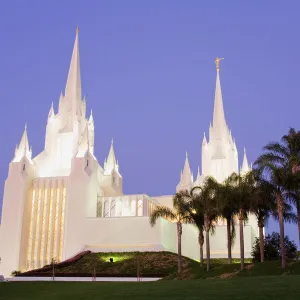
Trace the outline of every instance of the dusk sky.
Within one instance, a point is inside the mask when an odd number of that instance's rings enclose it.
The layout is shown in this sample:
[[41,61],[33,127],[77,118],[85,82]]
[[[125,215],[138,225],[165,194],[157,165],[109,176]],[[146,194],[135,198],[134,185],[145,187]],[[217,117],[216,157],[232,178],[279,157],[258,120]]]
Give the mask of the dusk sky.
[[[300,1],[266,1],[134,0],[36,1],[2,0],[0,6],[0,86],[2,110],[0,121],[0,133],[2,138],[0,159],[1,207],[4,183],[15,147],[20,140],[26,122],[34,156],[43,150],[46,122],[52,100],[57,113],[59,94],[64,90],[77,26],[80,30],[79,36],[83,92],[86,97],[88,112],[92,109],[95,121],[95,154],[101,166],[108,153],[111,139],[114,139],[116,153],[123,179],[125,194],[145,193],[154,196],[174,193],[183,167],[186,151],[188,151],[190,163],[195,176],[201,161],[201,145],[204,132],[208,133],[209,124],[212,119],[216,71],[214,61],[217,56],[226,58],[221,62],[220,75],[226,119],[236,141],[241,166],[244,145],[250,162],[254,162],[267,142],[277,140],[292,127],[299,129],[300,91]],[[287,233],[297,241],[296,225],[287,225]],[[267,231],[279,230],[277,223],[270,222]]]

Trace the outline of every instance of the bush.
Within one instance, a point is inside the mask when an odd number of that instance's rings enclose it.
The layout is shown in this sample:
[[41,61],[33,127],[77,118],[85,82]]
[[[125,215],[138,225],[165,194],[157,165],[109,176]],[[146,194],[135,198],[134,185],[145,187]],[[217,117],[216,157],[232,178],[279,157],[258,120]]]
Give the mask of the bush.
[[22,271],[18,271],[16,270],[12,272],[11,274],[12,276],[16,276],[22,273],[20,272]]
[[[279,260],[281,257],[280,236],[279,233],[274,232],[270,235],[265,236],[264,241],[264,253],[265,261],[275,260]],[[285,255],[287,259],[296,259],[297,257],[297,247],[294,241],[290,241],[289,237],[285,235]],[[252,250],[251,254],[254,262],[260,262],[260,253],[259,238],[256,238]]]

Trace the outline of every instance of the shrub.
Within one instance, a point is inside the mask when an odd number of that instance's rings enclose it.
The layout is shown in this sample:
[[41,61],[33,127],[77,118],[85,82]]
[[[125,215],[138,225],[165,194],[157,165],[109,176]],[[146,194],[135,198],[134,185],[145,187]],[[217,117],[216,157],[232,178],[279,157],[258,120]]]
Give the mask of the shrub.
[[21,271],[14,270],[11,274],[12,276],[16,276],[22,273],[21,272]]
[[[280,236],[279,233],[274,232],[270,235],[265,236],[264,241],[264,256],[266,261],[275,260],[279,260],[281,257]],[[294,241],[290,241],[289,237],[285,235],[285,255],[287,259],[296,259],[297,257],[297,247]],[[256,238],[253,246],[251,254],[254,262],[259,262],[260,260],[260,251],[259,240],[260,239]]]

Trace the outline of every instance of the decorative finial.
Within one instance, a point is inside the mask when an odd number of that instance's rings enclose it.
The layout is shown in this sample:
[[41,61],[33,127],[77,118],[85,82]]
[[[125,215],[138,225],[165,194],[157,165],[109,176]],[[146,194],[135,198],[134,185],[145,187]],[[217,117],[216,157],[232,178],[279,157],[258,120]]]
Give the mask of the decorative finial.
[[186,150],[186,159],[188,156],[188,152]]
[[79,27],[77,25],[76,30],[76,35],[78,35],[79,31]]
[[219,71],[220,67],[220,61],[224,59],[225,58],[221,58],[217,57],[215,61],[216,66],[216,70]]
[[25,124],[25,131],[27,131],[27,121]]
[[246,147],[244,145],[244,153],[246,153]]
[[113,145],[113,141],[114,142],[112,137],[111,144],[112,145]]

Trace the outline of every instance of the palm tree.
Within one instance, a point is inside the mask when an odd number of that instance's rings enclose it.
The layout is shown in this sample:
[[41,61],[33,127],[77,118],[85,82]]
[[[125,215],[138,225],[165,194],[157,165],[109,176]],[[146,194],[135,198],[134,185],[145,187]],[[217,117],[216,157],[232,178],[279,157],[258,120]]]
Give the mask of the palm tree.
[[229,178],[222,184],[219,184],[217,200],[220,217],[226,220],[227,232],[227,237],[228,259],[228,263],[232,265],[232,248],[235,237],[235,226],[234,217],[237,213],[236,205],[235,204],[233,195],[233,191],[234,191]]
[[187,191],[177,192],[173,197],[173,210],[165,206],[157,206],[152,212],[150,216],[150,223],[152,227],[156,224],[156,221],[160,218],[166,218],[172,222],[176,222],[177,226],[177,231],[178,253],[178,274],[182,273],[182,261],[181,246],[182,228],[182,224],[187,224],[193,222],[190,215],[186,209],[185,198]]
[[286,200],[288,200],[288,195],[292,185],[294,186],[295,177],[291,171],[292,167],[292,162],[296,161],[291,157],[291,152],[288,144],[283,140],[282,143],[272,142],[268,144],[264,148],[264,152],[256,161],[254,165],[256,166],[261,178],[267,181],[271,186],[276,198],[277,209],[280,231],[280,239],[282,259],[282,268],[286,268],[286,257],[285,253],[284,232],[284,208],[286,204]]
[[216,222],[218,217],[217,204],[217,193],[219,184],[213,177],[209,177],[205,179],[202,187],[200,187],[201,192],[200,193],[200,200],[203,207],[204,215],[204,228],[205,232],[206,252],[206,256],[207,272],[210,268],[210,232],[214,232]]
[[254,188],[255,184],[254,177],[252,172],[248,172],[248,173],[242,176],[234,173],[227,179],[232,188],[231,196],[234,203],[233,207],[236,208],[239,221],[240,243],[240,250],[241,270],[245,269],[244,268],[244,225],[245,221],[247,221],[250,210],[251,197],[253,196]]
[[281,155],[283,155],[287,161],[288,161],[293,174],[295,175],[296,179],[294,183],[295,184],[294,189],[294,195],[290,198],[294,204],[296,208],[298,220],[298,238],[300,243],[300,131],[296,131],[294,128],[290,128],[288,133],[282,137],[282,143],[285,149],[280,151]]
[[274,216],[276,213],[276,193],[274,193],[273,187],[269,183],[269,182],[262,179],[257,175],[255,179],[256,181],[255,189],[250,205],[250,211],[255,215],[257,219],[257,223],[259,230],[259,238],[260,252],[261,262],[264,262],[264,228],[266,223],[272,214]]
[[200,264],[203,265],[204,260],[203,256],[204,234],[204,208],[203,203],[201,199],[202,195],[201,191],[202,191],[201,187],[195,187],[189,192],[187,191],[183,193],[183,195],[186,201],[186,209],[192,220],[191,224],[192,223],[197,227],[199,232],[198,235],[198,240],[200,251]]

